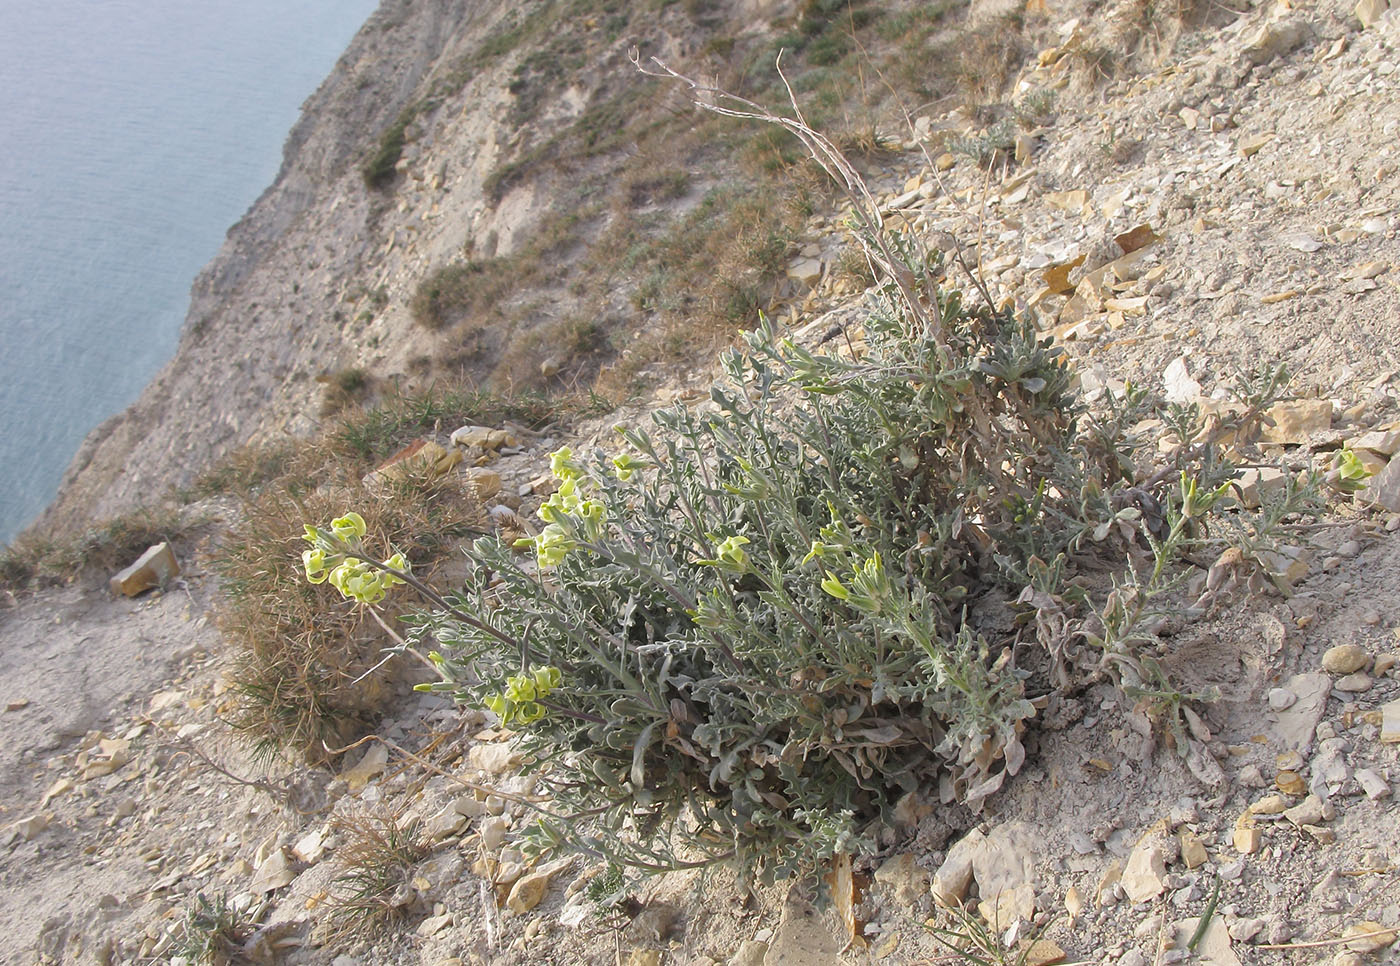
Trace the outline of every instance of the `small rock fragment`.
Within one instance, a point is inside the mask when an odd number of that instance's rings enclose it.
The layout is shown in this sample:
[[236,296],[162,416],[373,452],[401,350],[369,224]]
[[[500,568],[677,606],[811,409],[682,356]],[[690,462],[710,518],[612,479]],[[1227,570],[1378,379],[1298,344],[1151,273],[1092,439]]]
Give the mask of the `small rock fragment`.
[[1359,0],[1354,9],[1354,14],[1364,29],[1375,25],[1388,10],[1390,5],[1388,0]]
[[1165,861],[1161,849],[1154,845],[1139,843],[1133,850],[1123,871],[1121,878],[1121,883],[1129,899],[1135,903],[1147,902],[1159,896],[1165,888]]
[[935,899],[944,905],[953,905],[961,903],[971,883],[973,875],[973,855],[985,843],[985,836],[978,829],[972,829],[950,849],[944,861],[933,877],[931,890]]
[[354,766],[341,773],[340,778],[347,782],[351,792],[357,792],[385,770],[388,760],[388,751],[386,745],[376,742],[369,747],[359,762]]
[[179,565],[168,543],[162,542],[149,548],[132,564],[112,577],[108,583],[112,593],[133,597],[153,588],[165,585],[168,581],[180,573]]
[[547,892],[551,876],[543,872],[536,872],[519,878],[512,887],[506,902],[507,907],[512,913],[521,914],[530,910],[537,906]]
[[1364,668],[1369,660],[1369,656],[1363,648],[1354,644],[1345,644],[1332,647],[1323,654],[1322,667],[1330,673],[1340,675],[1347,675]]
[[1248,855],[1257,852],[1261,843],[1261,833],[1255,821],[1250,813],[1246,812],[1237,820],[1232,833],[1232,841],[1235,848],[1241,855]]
[[1293,705],[1297,700],[1297,695],[1285,688],[1276,687],[1271,689],[1268,694],[1268,702],[1270,707],[1274,710],[1285,710]]
[[296,877],[293,861],[285,849],[277,848],[259,866],[248,891],[255,895],[260,895],[290,884]]
[[1192,832],[1183,829],[1179,834],[1180,849],[1182,861],[1188,869],[1196,869],[1205,863],[1209,857],[1206,849],[1200,838]]
[[1349,939],[1345,947],[1353,952],[1364,953],[1374,952],[1387,947],[1396,941],[1397,934],[1395,929],[1388,929],[1378,922],[1372,921],[1365,921],[1346,927],[1341,937]]
[[1283,816],[1295,826],[1314,825],[1324,820],[1323,802],[1315,795],[1309,795],[1298,805],[1283,811]]
[[1391,796],[1392,790],[1390,784],[1378,773],[1372,769],[1362,769],[1355,774],[1355,778],[1367,797],[1373,801],[1378,801]]
[[928,872],[915,864],[915,856],[911,853],[904,853],[887,860],[875,872],[875,881],[889,889],[895,901],[899,906],[907,908],[914,905],[919,899],[928,894]]
[[491,743],[479,743],[472,746],[468,754],[469,766],[492,777],[500,777],[516,767],[523,759],[523,755],[508,742],[493,742]]

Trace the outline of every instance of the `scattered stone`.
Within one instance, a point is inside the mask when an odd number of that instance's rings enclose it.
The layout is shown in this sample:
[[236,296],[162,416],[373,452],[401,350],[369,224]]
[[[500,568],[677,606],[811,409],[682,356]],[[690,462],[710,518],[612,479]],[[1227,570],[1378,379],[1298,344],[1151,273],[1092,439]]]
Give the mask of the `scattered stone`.
[[[1204,966],[1241,966],[1239,958],[1231,949],[1231,938],[1227,927],[1222,917],[1216,916],[1211,919],[1194,950],[1195,962]],[[1202,923],[1198,916],[1172,924],[1172,951],[1187,952],[1187,946]],[[1165,955],[1161,961],[1167,962]]]
[[453,445],[469,448],[473,447],[485,450],[495,450],[512,443],[511,435],[504,430],[493,429],[474,425],[465,425],[454,431],[450,436],[450,440]]
[[1370,676],[1363,671],[1358,671],[1351,674],[1346,675],[1338,680],[1334,686],[1338,691],[1349,693],[1363,693],[1371,689],[1374,683]]
[[482,845],[488,852],[493,852],[500,848],[504,842],[506,834],[509,829],[509,822],[504,818],[498,816],[487,819],[481,823],[480,834]]
[[1202,387],[1189,373],[1185,357],[1179,357],[1169,364],[1163,372],[1166,401],[1187,405],[1199,399],[1202,394]]
[[132,564],[112,577],[108,583],[111,593],[133,597],[153,588],[161,587],[180,573],[179,565],[168,543],[162,542],[149,548]]
[[524,756],[509,742],[491,742],[474,744],[468,754],[469,767],[493,777],[498,777],[504,775],[519,765]]
[[1248,855],[1257,852],[1261,843],[1261,833],[1252,815],[1247,811],[1237,820],[1232,833],[1232,842],[1237,852],[1243,855]]
[[278,848],[273,850],[258,867],[248,891],[255,895],[260,895],[283,887],[295,880],[297,874],[295,870],[293,861],[285,849]]
[[1268,695],[1268,702],[1271,709],[1278,711],[1285,710],[1297,702],[1297,695],[1285,688],[1272,688]]
[[1228,927],[1228,932],[1231,939],[1242,942],[1248,942],[1263,930],[1265,923],[1263,919],[1257,918],[1241,917],[1234,920]]
[[47,828],[53,822],[53,815],[49,813],[37,813],[11,823],[0,832],[0,846],[8,845],[17,840],[30,841]]
[[8,701],[5,706],[4,712],[12,712],[21,710],[29,706],[30,702],[28,698],[21,698]]
[[463,454],[456,446],[450,451],[433,441],[421,439],[410,444],[390,457],[374,470],[363,478],[363,483],[371,488],[425,474],[430,478],[437,478],[445,475],[463,460]]
[[1275,728],[1277,736],[1284,747],[1305,755],[1311,750],[1315,730],[1325,711],[1332,686],[1331,678],[1323,672],[1293,675],[1283,686],[1298,696],[1298,700],[1286,710],[1279,712]]
[[1384,743],[1400,743],[1400,698],[1389,702],[1380,709],[1382,718],[1380,734],[1380,741]]
[[623,962],[622,966],[660,966],[663,962],[663,954],[660,950],[650,949],[637,949],[631,951],[627,959]]
[[972,857],[973,875],[978,885],[979,895],[984,898],[993,897],[1027,883],[1035,885],[1035,862],[1041,843],[1034,829],[1025,823],[1013,822],[994,827]]
[[1204,844],[1198,836],[1184,828],[1179,834],[1179,842],[1182,861],[1189,870],[1194,870],[1207,862],[1209,857]]
[[424,831],[431,842],[439,842],[457,833],[467,823],[467,817],[457,810],[454,803],[446,806],[437,812],[424,823]]
[[728,966],[763,966],[765,957],[769,948],[767,943],[751,939],[747,939],[742,942],[734,955],[728,962]]
[[1281,770],[1276,777],[1275,786],[1286,795],[1297,797],[1306,794],[1307,785],[1303,778],[1296,771],[1286,770]]
[[978,904],[978,911],[984,920],[995,927],[1003,929],[1018,921],[1030,921],[1034,917],[1036,906],[1034,889],[1030,884],[1022,882],[1019,886],[998,891],[993,899],[982,899]]
[[324,856],[326,849],[325,841],[326,837],[325,830],[321,829],[309,833],[301,837],[292,847],[292,853],[297,860],[308,864],[313,864],[319,861]]
[[1076,887],[1072,885],[1066,891],[1064,902],[1066,910],[1072,920],[1077,918],[1084,907],[1085,903],[1082,895]]
[[1364,921],[1347,927],[1343,932],[1341,937],[1351,940],[1346,943],[1346,948],[1354,952],[1363,953],[1374,952],[1387,947],[1394,943],[1398,934],[1394,928],[1388,929],[1378,922],[1372,921]]
[[911,853],[904,853],[885,861],[875,872],[874,877],[876,882],[886,887],[892,895],[895,902],[906,909],[912,906],[921,898],[929,894],[927,871],[915,864],[915,856]]
[[483,501],[489,500],[499,494],[502,488],[502,481],[499,473],[486,467],[469,467],[464,472],[464,477],[475,488],[478,498]]
[[1390,7],[1389,0],[1359,0],[1354,9],[1354,14],[1364,29],[1375,26]]
[[1295,826],[1314,825],[1324,820],[1323,802],[1315,795],[1309,795],[1298,805],[1283,811],[1283,816]]
[[1365,501],[1383,508],[1391,512],[1400,512],[1400,459],[1392,459],[1381,472],[1369,478],[1365,487],[1360,491],[1359,496]]
[[419,925],[416,931],[419,936],[426,938],[430,938],[444,931],[453,924],[453,917],[449,912],[444,914],[427,918]]
[[823,271],[823,264],[820,258],[800,258],[791,264],[787,270],[787,276],[810,289],[814,288],[821,282]]
[[935,900],[945,905],[956,905],[961,903],[972,881],[973,875],[973,855],[983,847],[985,840],[984,834],[975,828],[970,831],[951,848],[942,864],[933,876],[931,890]]
[[521,914],[530,910],[539,904],[548,890],[551,877],[549,873],[542,871],[526,875],[518,879],[512,887],[506,901],[507,909],[516,914]]
[[1266,132],[1241,139],[1238,146],[1239,153],[1246,158],[1251,157],[1256,154],[1274,138],[1274,134]]
[[1329,400],[1305,399],[1278,403],[1271,407],[1267,414],[1274,424],[1261,429],[1262,441],[1291,445],[1300,445],[1308,442],[1312,434],[1324,432],[1330,428],[1332,417],[1332,406]]
[[388,751],[385,745],[375,741],[355,766],[342,772],[339,777],[346,782],[351,792],[357,792],[384,771],[388,761]]
[[77,786],[70,779],[62,778],[54,782],[46,791],[41,800],[40,804],[41,808],[46,807],[53,799],[61,796],[73,790]]
[[846,944],[840,937],[845,931],[843,925],[837,922],[837,915],[833,909],[827,909],[825,916],[798,895],[795,889],[788,894],[779,923],[769,943],[769,948],[763,961],[765,966],[827,966],[838,961],[842,950]]
[[1345,644],[1332,647],[1322,657],[1322,667],[1330,673],[1341,675],[1351,674],[1365,667],[1369,659],[1367,652],[1359,646],[1354,644]]
[[1391,796],[1392,792],[1390,784],[1378,773],[1372,769],[1362,769],[1355,774],[1355,778],[1367,797],[1373,801],[1378,801]]
[[1114,859],[1105,870],[1101,876],[1096,889],[1096,902],[1101,908],[1111,905],[1116,899],[1114,894],[1115,888],[1119,886],[1123,868],[1122,860]]
[[1163,878],[1166,873],[1164,856],[1161,849],[1154,844],[1139,842],[1130,855],[1121,877],[1121,883],[1125,892],[1130,900],[1135,903],[1147,902],[1159,896],[1166,887]]
[[1311,33],[1309,25],[1298,19],[1290,19],[1265,24],[1258,28],[1245,43],[1243,52],[1247,58],[1257,65],[1265,64],[1292,51],[1303,43]]

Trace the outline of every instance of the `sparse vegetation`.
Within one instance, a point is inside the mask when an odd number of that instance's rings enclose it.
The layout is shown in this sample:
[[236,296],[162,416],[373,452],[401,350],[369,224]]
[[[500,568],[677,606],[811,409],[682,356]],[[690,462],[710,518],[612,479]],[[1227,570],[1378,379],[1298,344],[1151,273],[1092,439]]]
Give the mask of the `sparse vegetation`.
[[[381,630],[363,611],[348,606],[331,587],[309,585],[301,579],[301,547],[287,539],[288,528],[307,518],[339,516],[349,505],[360,508],[375,539],[382,545],[402,548],[422,574],[431,572],[457,540],[480,530],[482,513],[470,490],[453,479],[434,479],[427,469],[385,484],[387,492],[368,494],[354,472],[338,472],[312,459],[301,465],[304,474],[292,473],[246,498],[237,529],[226,538],[217,559],[225,596],[218,615],[221,628],[234,650],[231,674],[238,703],[229,718],[262,759],[270,759],[289,751],[317,763],[357,737],[400,686],[407,667],[397,664],[373,670],[380,659]],[[392,620],[399,611],[392,604],[385,606],[385,620]]]
[[198,892],[185,906],[183,918],[173,932],[174,942],[169,952],[172,959],[182,959],[193,966],[226,966],[243,961],[240,948],[252,933],[252,925],[246,915],[223,893],[216,894],[211,898]]
[[368,811],[336,819],[334,829],[341,841],[336,860],[340,872],[332,882],[329,902],[332,938],[343,944],[354,938],[378,937],[404,920],[418,898],[409,881],[415,866],[430,853],[430,848],[417,823],[383,811]]
[[[531,563],[494,538],[473,544],[473,578],[445,608],[422,620],[414,641],[434,656],[448,691],[492,710],[517,729],[552,804],[526,837],[532,849],[579,848],[619,865],[650,871],[728,862],[764,878],[804,873],[836,854],[864,849],[900,794],[941,783],[950,798],[974,808],[1025,760],[1020,737],[1035,713],[1028,694],[1106,677],[1139,702],[1184,757],[1199,753],[1181,721],[1191,696],[1174,691],[1153,654],[1149,624],[1184,580],[1183,554],[1227,544],[1204,529],[1235,472],[1191,410],[1162,408],[1161,417],[1180,431],[1163,467],[1154,446],[1126,431],[1157,405],[1138,389],[1091,419],[1076,400],[1060,352],[1010,311],[939,285],[941,260],[882,232],[855,169],[809,128],[718,94],[726,109],[786,126],[846,189],[886,284],[854,347],[815,353],[762,327],[724,358],[725,377],[704,416],[680,407],[655,414],[656,435],[623,428],[621,450],[553,454],[560,489],[543,508]],[[1315,505],[1309,488],[1289,488],[1278,505],[1232,530],[1235,544],[1263,548],[1280,522]],[[1242,390],[1243,413],[1232,429],[1239,446],[1281,383],[1267,374]],[[1098,607],[1083,590],[1093,573],[1127,559]],[[1259,574],[1268,573],[1263,552],[1245,551]],[[1010,606],[1011,621],[984,616]]]

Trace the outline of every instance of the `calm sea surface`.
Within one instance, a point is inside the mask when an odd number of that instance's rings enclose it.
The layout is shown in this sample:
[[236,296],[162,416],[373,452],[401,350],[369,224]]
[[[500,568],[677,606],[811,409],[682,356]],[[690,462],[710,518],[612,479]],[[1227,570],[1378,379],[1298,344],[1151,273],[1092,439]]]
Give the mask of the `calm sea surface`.
[[9,539],[51,499],[63,470],[88,430],[132,401],[173,352],[194,276],[219,248],[225,233],[272,180],[279,168],[283,142],[305,98],[313,92],[377,2],[356,0],[0,0],[0,543]]

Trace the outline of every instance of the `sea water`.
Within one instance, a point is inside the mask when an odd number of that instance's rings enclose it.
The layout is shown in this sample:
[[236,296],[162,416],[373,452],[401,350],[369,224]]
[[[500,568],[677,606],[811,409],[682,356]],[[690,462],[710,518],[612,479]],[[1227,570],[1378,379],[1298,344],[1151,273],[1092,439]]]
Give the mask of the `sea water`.
[[194,275],[216,254],[226,232],[277,174],[283,142],[299,111],[377,3],[368,0],[0,0],[0,542],[8,541],[51,500],[64,469],[87,431],[131,402],[174,351]]

